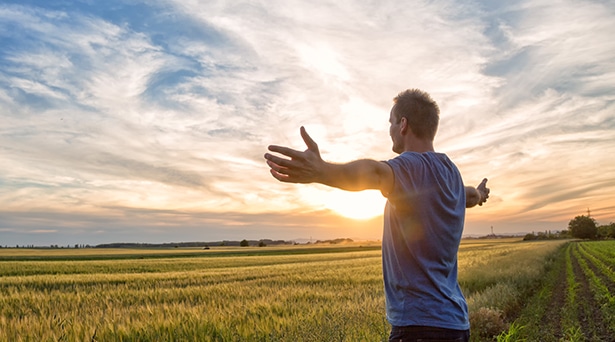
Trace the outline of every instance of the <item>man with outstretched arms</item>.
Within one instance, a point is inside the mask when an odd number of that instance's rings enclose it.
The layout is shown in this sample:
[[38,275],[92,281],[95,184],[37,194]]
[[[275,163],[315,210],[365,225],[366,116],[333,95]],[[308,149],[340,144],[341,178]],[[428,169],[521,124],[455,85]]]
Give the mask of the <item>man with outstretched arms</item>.
[[489,193],[485,178],[478,187],[465,186],[457,167],[445,154],[434,152],[433,141],[439,124],[439,107],[428,94],[417,89],[409,89],[395,96],[389,119],[393,151],[400,155],[388,161],[363,159],[341,164],[326,162],[321,158],[318,147],[302,126],[300,132],[308,150],[302,151],[274,145],[269,146],[269,151],[284,155],[264,154],[272,176],[282,182],[299,183],[319,183],[350,191],[378,189],[387,199],[384,215],[382,257],[387,319],[392,325],[390,341],[417,341],[423,339],[436,339],[440,341],[469,341],[469,324],[467,304],[457,281],[457,254],[464,226],[465,208],[481,205],[487,200]]

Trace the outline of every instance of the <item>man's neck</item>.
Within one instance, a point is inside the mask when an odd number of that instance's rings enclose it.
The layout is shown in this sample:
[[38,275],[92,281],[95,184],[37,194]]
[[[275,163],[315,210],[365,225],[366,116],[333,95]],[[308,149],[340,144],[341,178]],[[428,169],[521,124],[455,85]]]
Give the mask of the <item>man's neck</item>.
[[407,141],[404,151],[415,152],[419,153],[430,152],[435,152],[434,146],[432,141],[428,141],[416,139],[411,139]]

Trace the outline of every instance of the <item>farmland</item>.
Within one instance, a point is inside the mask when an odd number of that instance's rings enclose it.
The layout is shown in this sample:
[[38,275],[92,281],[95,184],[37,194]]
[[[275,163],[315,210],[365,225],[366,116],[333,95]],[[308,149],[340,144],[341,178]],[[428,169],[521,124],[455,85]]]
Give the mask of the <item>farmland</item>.
[[521,340],[536,341],[615,341],[615,271],[615,240],[597,241],[571,242],[559,251],[553,268],[547,275],[542,287],[529,302],[509,333],[511,341]]
[[154,251],[105,251],[100,257],[85,250],[74,256],[55,254],[52,260],[16,260],[13,253],[10,260],[0,263],[0,318],[0,335],[2,340],[127,341],[222,341],[289,340],[302,338],[315,341],[330,340],[377,340],[386,333],[387,328],[382,314],[383,304],[379,264],[379,246],[367,247],[268,249],[264,248],[195,250],[181,251],[161,251],[162,257]]
[[[207,249],[60,249],[48,250],[0,249],[0,340],[5,341],[166,341],[386,341],[390,327],[384,318],[380,245],[359,244],[346,246],[222,247]],[[538,336],[555,336],[553,340],[566,336],[602,337],[612,333],[612,306],[598,304],[612,302],[614,246],[595,242],[536,241],[526,242],[513,239],[494,240],[463,240],[459,254],[459,280],[470,306],[473,341],[492,340],[501,333],[532,341]],[[569,308],[558,314],[551,314],[553,302],[558,300]],[[550,330],[533,329],[538,316]],[[561,286],[563,293],[574,292],[572,298],[555,294]],[[562,271],[572,267],[573,278]],[[601,315],[592,325],[587,318]],[[577,315],[568,314],[574,308]]]

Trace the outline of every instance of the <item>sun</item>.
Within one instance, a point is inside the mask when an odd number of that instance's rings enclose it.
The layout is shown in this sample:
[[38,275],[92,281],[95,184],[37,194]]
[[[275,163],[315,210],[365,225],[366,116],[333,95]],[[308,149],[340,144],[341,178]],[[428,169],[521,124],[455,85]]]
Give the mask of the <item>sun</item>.
[[368,190],[357,192],[352,192],[336,190],[328,194],[324,204],[329,209],[344,217],[360,220],[364,220],[376,217],[383,214],[385,204],[386,200],[378,190]]

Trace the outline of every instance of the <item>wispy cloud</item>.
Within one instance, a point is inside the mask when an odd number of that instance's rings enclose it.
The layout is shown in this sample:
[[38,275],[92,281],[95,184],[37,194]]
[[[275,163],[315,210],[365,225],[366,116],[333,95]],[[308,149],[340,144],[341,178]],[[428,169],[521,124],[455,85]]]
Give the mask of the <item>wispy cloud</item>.
[[[614,174],[613,156],[615,57],[613,6],[607,2],[527,1],[516,3],[433,1],[355,3],[286,1],[237,3],[221,1],[168,1],[155,4],[117,1],[101,5],[96,3],[62,4],[37,1],[3,3],[0,10],[0,164],[8,165],[0,176],[3,238],[29,242],[19,231],[56,230],[59,237],[76,233],[65,222],[75,222],[83,239],[101,240],[94,232],[106,231],[121,240],[138,238],[144,230],[163,239],[173,236],[159,229],[159,223],[190,240],[200,235],[198,227],[217,236],[252,231],[298,237],[309,227],[322,236],[341,223],[322,211],[332,193],[324,187],[279,184],[270,177],[261,157],[271,142],[303,149],[297,128],[304,124],[320,145],[324,158],[338,162],[363,157],[392,158],[387,122],[392,98],[401,90],[412,87],[427,89],[441,106],[442,120],[435,146],[456,160],[468,184],[489,176],[493,190],[490,204],[468,213],[467,233],[495,223],[561,225],[590,207],[601,222],[615,221],[614,202],[607,196],[615,187],[609,175]],[[379,236],[379,222],[371,222],[373,228],[358,235]]]

